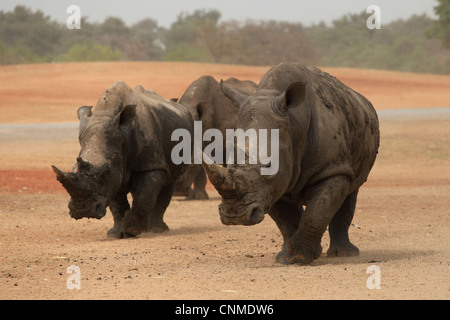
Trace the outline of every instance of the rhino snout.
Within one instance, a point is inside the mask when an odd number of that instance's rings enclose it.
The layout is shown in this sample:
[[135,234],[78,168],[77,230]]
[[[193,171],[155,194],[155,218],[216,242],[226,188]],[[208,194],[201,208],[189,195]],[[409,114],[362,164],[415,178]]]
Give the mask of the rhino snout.
[[76,219],[89,218],[100,219],[106,215],[106,209],[107,205],[105,201],[101,200],[91,201],[87,201],[83,203],[80,203],[71,199],[68,206],[69,208],[69,213],[72,218]]
[[225,205],[221,204],[219,208],[220,217],[223,224],[228,225],[254,225],[259,223],[263,221],[265,214],[263,209],[261,205],[257,204],[250,205],[240,210],[234,210],[230,208]]

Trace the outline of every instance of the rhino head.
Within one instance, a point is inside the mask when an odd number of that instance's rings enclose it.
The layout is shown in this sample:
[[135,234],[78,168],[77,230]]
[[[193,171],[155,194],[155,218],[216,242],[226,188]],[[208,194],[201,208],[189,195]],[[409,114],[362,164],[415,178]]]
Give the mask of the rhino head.
[[90,218],[94,218],[101,219],[106,213],[106,208],[109,203],[109,194],[114,192],[114,188],[107,188],[108,184],[108,180],[111,180],[111,166],[106,163],[101,166],[96,167],[90,163],[85,161],[78,156],[76,165],[79,169],[74,172],[65,172],[53,165],[52,168],[56,174],[58,180],[63,186],[69,194],[71,198],[68,205],[70,214],[73,218],[78,219],[85,217]]
[[[246,130],[250,128],[257,129],[278,129],[279,137],[278,153],[279,157],[279,169],[275,174],[267,175],[262,175],[261,170],[265,165],[259,161],[255,164],[234,164],[223,166],[213,163],[208,165],[205,161],[203,165],[211,182],[222,197],[222,201],[219,207],[220,216],[222,223],[229,225],[237,224],[242,225],[252,225],[261,222],[273,204],[285,194],[293,175],[294,168],[293,151],[293,142],[297,137],[293,137],[289,120],[288,109],[300,105],[305,98],[305,83],[297,82],[290,85],[286,91],[280,94],[273,92],[265,92],[250,96],[245,95],[222,83],[221,86],[224,93],[232,102],[240,108],[238,114],[237,127]],[[260,138],[258,133],[258,142]]]
[[125,154],[129,132],[129,127],[135,114],[135,105],[128,105],[124,107],[120,104],[111,115],[99,109],[98,114],[92,113],[92,107],[88,106],[79,108],[78,115],[80,121],[79,138],[81,149],[71,172],[65,172],[56,167],[52,166],[58,180],[70,195],[70,200],[68,205],[70,216],[76,219],[87,218],[101,219],[106,213],[106,208],[111,200],[119,191],[122,183],[126,161]]

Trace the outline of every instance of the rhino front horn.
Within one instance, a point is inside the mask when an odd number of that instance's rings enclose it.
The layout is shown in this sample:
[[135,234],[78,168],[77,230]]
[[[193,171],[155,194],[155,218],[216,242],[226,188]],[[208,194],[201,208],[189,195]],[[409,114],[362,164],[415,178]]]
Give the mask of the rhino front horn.
[[56,175],[57,179],[63,186],[72,198],[73,197],[80,197],[84,195],[81,188],[78,185],[74,173],[68,173],[61,170],[55,166],[52,165],[52,168]]
[[209,179],[214,186],[219,189],[228,190],[233,190],[236,188],[231,178],[229,171],[224,167],[218,165],[214,163],[210,164],[203,162],[203,166],[207,174]]
[[69,179],[69,174],[63,171],[56,167],[57,166],[52,165],[52,168],[55,173],[57,177],[57,180],[61,182],[61,183],[66,180]]

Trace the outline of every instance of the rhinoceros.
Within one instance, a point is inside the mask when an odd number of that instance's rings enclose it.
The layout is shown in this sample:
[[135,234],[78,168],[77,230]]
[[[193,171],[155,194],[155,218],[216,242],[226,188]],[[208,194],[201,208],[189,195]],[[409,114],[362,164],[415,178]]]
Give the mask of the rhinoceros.
[[[175,183],[185,169],[186,165],[175,165],[171,160],[171,151],[175,143],[171,139],[172,132],[176,129],[183,128],[192,133],[194,120],[186,108],[163,98],[151,90],[146,90],[140,85],[133,90],[124,82],[117,82],[103,92],[95,107],[85,106],[78,109],[79,125],[79,140],[81,148],[72,172],[65,172],[52,165],[55,174],[71,197],[68,205],[70,215],[77,220],[84,217],[101,219],[106,213],[108,205],[114,218],[114,225],[107,233],[108,237],[119,238],[135,236],[145,231],[154,232],[161,232],[169,230],[162,217],[171,200]],[[133,198],[131,209],[127,197],[130,192]]]
[[330,246],[327,252],[328,256],[353,256],[359,254],[359,249],[350,242],[348,232],[354,213],[359,189],[367,179],[378,152],[380,138],[378,117],[371,103],[363,96],[350,88],[331,75],[315,67],[308,67],[291,63],[283,63],[270,69],[261,80],[254,95],[244,95],[222,82],[222,91],[239,109],[237,127],[246,130],[250,128],[278,130],[279,138],[279,170],[273,175],[261,175],[261,163],[221,166],[215,163],[203,165],[210,180],[223,198],[219,208],[221,221],[227,225],[253,225],[261,222],[267,213],[275,222],[283,236],[284,244],[275,259],[284,264],[309,264],[322,254],[321,238],[329,226]]
[[[178,103],[188,108],[195,121],[202,121],[202,126],[203,132],[209,129],[214,128],[219,129],[225,138],[225,129],[235,129],[238,109],[222,92],[219,82],[215,80],[212,76],[207,75],[201,77],[196,80],[188,87]],[[208,195],[205,189],[207,182],[206,174],[201,165],[191,164],[176,184],[175,189],[177,195],[186,196],[186,199],[209,199]],[[249,95],[255,93],[257,84],[249,80],[239,80],[235,78],[229,78],[223,82],[241,93]],[[192,183],[194,186],[193,190],[191,187]]]

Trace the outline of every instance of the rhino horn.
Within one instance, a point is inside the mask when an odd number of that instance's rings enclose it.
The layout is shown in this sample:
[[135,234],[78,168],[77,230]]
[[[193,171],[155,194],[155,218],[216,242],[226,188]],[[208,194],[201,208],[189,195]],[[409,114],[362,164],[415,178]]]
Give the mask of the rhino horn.
[[89,170],[93,168],[93,165],[89,162],[84,160],[80,157],[77,157],[77,161],[78,169],[81,170]]
[[231,174],[228,169],[215,163],[204,154],[203,155],[204,159],[203,166],[207,174],[209,179],[214,186],[219,189],[226,190],[234,190],[236,187],[232,180]]
[[57,177],[57,180],[61,182],[69,179],[69,173],[63,171],[56,167],[57,166],[52,165],[52,168],[55,173]]
[[57,179],[63,186],[69,194],[70,196],[74,198],[78,197],[82,197],[86,195],[86,191],[83,191],[83,189],[75,175],[77,174],[75,173],[71,173],[65,172],[56,167],[57,166],[52,165],[52,168],[56,175]]

